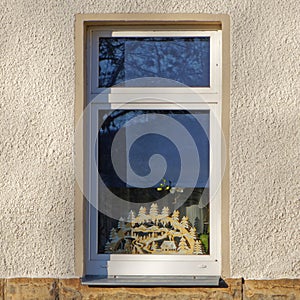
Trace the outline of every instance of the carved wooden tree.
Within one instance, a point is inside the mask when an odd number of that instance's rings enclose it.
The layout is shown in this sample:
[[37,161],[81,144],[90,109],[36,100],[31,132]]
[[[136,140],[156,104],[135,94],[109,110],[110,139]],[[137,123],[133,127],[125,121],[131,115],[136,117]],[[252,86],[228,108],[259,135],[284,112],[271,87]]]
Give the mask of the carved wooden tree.
[[105,253],[110,253],[114,250],[111,248],[111,242],[107,241],[105,247]]
[[177,210],[173,212],[172,217],[173,220],[178,221],[179,219],[179,214],[180,214],[178,210]]
[[190,235],[191,235],[193,239],[196,239],[196,228],[195,227],[191,227],[190,231]]
[[183,216],[181,222],[182,226],[186,228],[188,228],[189,227],[188,218],[189,217]]
[[161,214],[161,218],[162,217],[160,221],[163,225],[164,226],[166,226],[167,222],[168,224],[168,219],[167,219],[170,213],[170,211],[168,207],[163,207]]
[[114,240],[117,236],[117,233],[115,228],[112,228],[110,232],[110,238],[109,236],[110,240]]
[[118,229],[122,229],[125,228],[125,221],[123,217],[121,217],[118,222]]
[[194,246],[194,254],[204,254],[203,246],[201,242],[202,241],[196,240]]
[[186,241],[184,237],[183,236],[180,240],[178,249],[180,253],[181,252],[185,253],[187,249],[188,250],[189,249],[186,243]]
[[155,203],[153,203],[150,208],[150,212],[149,213],[150,217],[153,222],[156,220],[157,220],[158,212],[158,205]]
[[162,212],[163,213],[161,213],[163,217],[165,217],[169,216],[170,212],[168,207],[163,207]]
[[141,206],[139,210],[138,217],[142,219],[146,217],[147,211],[146,207],[142,206]]
[[131,209],[128,215],[127,221],[133,225],[134,225],[135,215],[135,214]]

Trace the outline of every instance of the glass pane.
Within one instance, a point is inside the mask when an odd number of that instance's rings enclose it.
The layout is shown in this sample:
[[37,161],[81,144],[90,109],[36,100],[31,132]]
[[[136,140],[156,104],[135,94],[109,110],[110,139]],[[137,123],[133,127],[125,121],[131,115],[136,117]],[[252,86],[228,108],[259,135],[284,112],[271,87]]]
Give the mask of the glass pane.
[[[209,111],[151,110],[102,110],[99,115],[100,119],[98,142],[98,169],[102,182],[99,187],[99,205],[112,206],[111,193],[125,200],[129,207],[122,210],[123,215],[117,220],[102,213],[100,207],[98,215],[98,253],[139,254],[209,254]],[[146,133],[130,143],[136,129],[148,124],[159,123],[161,117],[168,118],[171,127],[163,128],[167,132],[174,131],[172,120],[182,126],[194,141],[194,145],[184,143],[178,147],[172,140],[172,134],[164,136],[156,133]],[[147,187],[141,187],[142,181],[150,171],[149,161],[154,154],[160,154],[166,160],[166,169],[161,179]],[[187,172],[182,178],[182,156],[190,157],[194,146],[201,166],[195,173],[197,177],[194,183]],[[113,160],[115,154],[123,164],[121,170],[123,174],[117,173]],[[195,162],[192,158],[184,161],[187,170],[195,170]],[[178,207],[181,197],[188,188],[190,192]],[[169,194],[169,201],[160,204],[160,199]],[[130,167],[138,175],[137,179],[129,172]],[[119,140],[118,147],[114,146],[113,142],[116,136]],[[136,210],[131,209],[132,202],[136,204]],[[103,185],[107,186],[108,191],[103,190]],[[179,141],[184,140],[181,135]]]
[[[209,87],[210,83],[210,37],[148,37],[108,38],[100,37],[99,42],[99,88],[105,88],[117,85],[124,86],[124,82],[132,79],[148,77],[157,77],[170,79],[181,83],[191,87]],[[152,82],[146,82],[145,86],[151,86]],[[156,81],[155,86],[158,86]],[[137,83],[132,83],[133,86]]]

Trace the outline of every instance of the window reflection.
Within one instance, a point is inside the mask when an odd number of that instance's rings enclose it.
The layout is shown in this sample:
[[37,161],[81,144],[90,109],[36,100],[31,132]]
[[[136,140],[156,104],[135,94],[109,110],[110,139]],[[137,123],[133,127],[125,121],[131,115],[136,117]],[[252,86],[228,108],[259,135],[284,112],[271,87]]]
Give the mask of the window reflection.
[[[107,88],[118,84],[122,86],[123,82],[133,79],[147,77],[157,77],[170,79],[192,87],[209,87],[210,83],[210,52],[210,37],[147,37],[109,38],[101,37],[99,40],[99,77],[98,88]],[[146,84],[151,86],[151,81]],[[158,82],[155,82],[156,87]]]

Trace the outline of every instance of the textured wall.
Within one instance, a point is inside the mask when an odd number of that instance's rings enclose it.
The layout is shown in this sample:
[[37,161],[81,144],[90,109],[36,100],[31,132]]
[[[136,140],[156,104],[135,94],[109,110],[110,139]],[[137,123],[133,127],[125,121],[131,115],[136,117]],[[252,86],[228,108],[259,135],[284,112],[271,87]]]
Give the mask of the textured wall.
[[299,104],[299,24],[300,6],[296,0],[261,1],[191,0],[126,0],[87,1],[23,0],[1,0],[0,5],[0,63],[1,67],[0,88],[0,193],[1,201],[0,228],[0,277],[21,276],[74,276],[74,270],[73,189],[74,181],[73,146],[74,72],[74,14],[82,13],[228,13],[231,17],[232,63],[231,118],[231,275],[235,277],[258,278],[300,277],[299,246],[299,213],[300,209],[299,192]]

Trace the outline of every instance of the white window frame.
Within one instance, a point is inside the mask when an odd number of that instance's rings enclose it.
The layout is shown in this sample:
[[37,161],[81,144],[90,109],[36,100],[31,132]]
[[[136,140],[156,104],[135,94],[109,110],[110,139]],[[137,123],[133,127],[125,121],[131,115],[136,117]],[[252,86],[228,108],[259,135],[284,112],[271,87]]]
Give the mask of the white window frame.
[[[216,102],[220,101],[221,89],[221,50],[221,30],[207,31],[185,30],[187,31],[177,30],[168,31],[162,30],[144,30],[139,31],[117,30],[113,31],[101,26],[101,30],[96,28],[89,31],[88,56],[87,58],[89,67],[87,74],[87,88],[88,102],[97,100],[97,96],[102,93],[100,98],[103,101],[107,101],[102,97],[104,93],[110,95],[114,95],[107,102],[126,102],[131,100],[133,94],[162,94],[166,95],[171,94],[172,96],[171,100],[174,100],[174,94],[192,94],[188,101],[199,103],[199,97],[193,96],[195,93],[202,96],[204,102]],[[148,88],[138,87],[129,87],[98,88],[99,69],[97,64],[90,63],[98,60],[99,38],[102,37],[111,37],[169,37],[173,36],[182,37],[210,37],[210,87],[197,87],[185,89],[180,87],[152,87]]]
[[[221,148],[221,102],[222,88],[221,84],[222,48],[222,30],[201,31],[197,30],[174,30],[170,31],[162,30],[122,30],[118,28],[112,31],[111,27],[107,28],[103,26],[99,28],[95,26],[88,31],[87,52],[87,100],[90,104],[89,114],[87,120],[87,130],[86,141],[87,145],[91,145],[93,136],[97,135],[99,120],[99,109],[170,109],[205,110],[210,112],[210,134],[209,138],[210,144],[210,254],[206,255],[162,255],[118,254],[97,254],[97,225],[98,219],[97,208],[89,204],[87,208],[86,237],[86,253],[85,266],[87,275],[114,277],[131,276],[191,276],[195,277],[208,276],[220,277],[221,273]],[[138,36],[207,36],[211,37],[210,52],[210,87],[201,88],[167,87],[144,88],[140,87],[123,87],[104,89],[97,88],[98,74],[98,68],[92,62],[97,61],[99,36]],[[87,163],[86,170],[86,184],[90,199],[98,196],[98,171],[94,164]],[[90,162],[93,157],[97,157],[95,147],[87,147],[87,162]],[[189,93],[188,101],[182,101],[182,95]],[[134,98],[135,102],[127,103]]]

